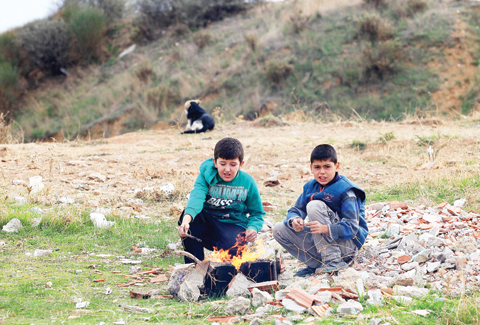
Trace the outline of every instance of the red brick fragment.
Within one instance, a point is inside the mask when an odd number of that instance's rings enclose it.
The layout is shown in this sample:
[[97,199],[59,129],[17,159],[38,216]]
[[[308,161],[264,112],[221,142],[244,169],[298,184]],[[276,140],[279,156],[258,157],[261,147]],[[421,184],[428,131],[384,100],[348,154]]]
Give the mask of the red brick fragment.
[[399,256],[397,260],[400,264],[403,264],[407,262],[411,259],[411,256],[405,255],[401,255],[403,256]]

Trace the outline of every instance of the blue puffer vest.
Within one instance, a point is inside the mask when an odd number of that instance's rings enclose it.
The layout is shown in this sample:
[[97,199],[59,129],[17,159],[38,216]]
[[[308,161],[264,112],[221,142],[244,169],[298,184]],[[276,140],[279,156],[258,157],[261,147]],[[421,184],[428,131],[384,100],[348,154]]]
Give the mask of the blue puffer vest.
[[307,201],[316,200],[322,200],[331,209],[336,212],[341,212],[341,198],[343,194],[350,190],[353,190],[358,198],[360,211],[359,219],[359,227],[357,235],[353,238],[354,242],[358,248],[362,247],[368,234],[368,228],[365,219],[365,207],[366,195],[364,191],[359,187],[347,178],[345,176],[339,175],[339,179],[332,184],[328,185],[321,190],[321,185],[315,180],[310,181],[312,187],[306,186],[305,187],[311,189],[311,193],[307,192],[309,200]]

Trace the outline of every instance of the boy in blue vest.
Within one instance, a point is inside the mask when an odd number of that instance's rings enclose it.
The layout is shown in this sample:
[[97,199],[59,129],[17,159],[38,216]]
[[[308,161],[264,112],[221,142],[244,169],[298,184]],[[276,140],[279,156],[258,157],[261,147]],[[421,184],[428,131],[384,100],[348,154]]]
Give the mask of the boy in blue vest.
[[308,266],[298,271],[296,276],[306,276],[317,272],[330,273],[346,268],[353,259],[356,253],[363,245],[368,234],[368,228],[364,218],[365,212],[364,206],[366,197],[365,192],[347,178],[338,174],[340,165],[334,148],[326,143],[314,148],[311,154],[311,170],[315,178],[303,186],[303,192],[296,201],[295,205],[288,210],[286,220],[275,225],[273,231],[274,238],[290,253]]
[[[204,260],[204,247],[210,250],[217,249],[229,250],[229,254],[233,256],[237,254],[237,249],[249,242],[254,242],[258,232],[263,226],[265,213],[257,186],[252,176],[240,170],[244,163],[243,159],[244,155],[243,147],[239,140],[232,138],[224,138],[217,143],[214,150],[214,157],[203,162],[200,167],[200,174],[196,180],[185,209],[180,218],[178,232],[182,239],[185,250],[200,260]],[[185,263],[193,262],[190,258],[185,257]]]

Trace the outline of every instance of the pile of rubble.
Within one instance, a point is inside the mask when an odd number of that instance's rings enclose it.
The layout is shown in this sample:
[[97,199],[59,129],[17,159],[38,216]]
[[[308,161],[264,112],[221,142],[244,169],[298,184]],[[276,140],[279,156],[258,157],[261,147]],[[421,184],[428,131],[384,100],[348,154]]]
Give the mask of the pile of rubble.
[[[209,318],[212,323],[230,323],[244,320],[256,325],[274,319],[276,324],[290,324],[300,320],[304,323],[312,323],[322,317],[344,316],[362,318],[361,312],[368,305],[382,305],[386,299],[393,299],[405,304],[427,295],[430,290],[441,291],[454,297],[474,289],[480,282],[480,251],[476,242],[480,237],[480,215],[472,211],[468,212],[464,211],[465,200],[456,200],[453,206],[446,202],[434,207],[411,207],[405,203],[397,202],[372,204],[366,207],[366,218],[370,232],[364,247],[359,254],[353,266],[339,272],[335,275],[316,274],[306,278],[294,277],[295,270],[305,267],[287,253],[283,254],[285,271],[279,275],[277,280],[264,285],[260,283],[253,283],[240,273],[232,280],[226,293],[230,299],[225,309],[226,316]],[[181,300],[189,301],[201,299],[202,279],[201,265],[197,265],[197,271],[186,275],[179,270],[185,270],[185,265],[178,265],[173,271],[169,284],[169,289],[176,285],[179,290],[171,292]],[[272,221],[268,220],[260,236],[268,247],[277,245],[272,237],[271,231]],[[292,312],[294,316],[284,317],[274,311],[282,307]],[[372,319],[373,324],[388,324],[380,319]],[[418,315],[427,315],[428,311],[419,309]]]

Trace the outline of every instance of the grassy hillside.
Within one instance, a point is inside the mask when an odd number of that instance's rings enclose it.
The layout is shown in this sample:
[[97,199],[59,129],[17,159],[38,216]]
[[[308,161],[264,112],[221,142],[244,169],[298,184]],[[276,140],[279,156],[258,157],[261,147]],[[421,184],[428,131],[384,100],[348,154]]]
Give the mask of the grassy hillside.
[[[299,0],[280,3],[262,4],[247,12],[203,28],[189,28],[184,25],[177,25],[167,30],[157,41],[137,48],[134,53],[121,59],[116,56],[123,48],[117,47],[108,60],[100,65],[73,68],[68,77],[58,77],[42,84],[28,94],[22,108],[13,115],[15,122],[14,131],[30,140],[53,137],[72,139],[78,136],[109,136],[143,128],[162,127],[184,123],[181,106],[186,99],[199,98],[203,100],[203,106],[221,122],[238,118],[252,119],[268,113],[280,115],[301,111],[310,116],[324,120],[356,118],[383,120],[398,120],[413,114],[424,116],[431,114],[469,113],[478,103],[478,72],[479,8],[469,2],[448,1],[440,3],[425,0],[355,1],[338,1],[335,8],[326,0]],[[125,22],[111,37],[122,37],[122,46],[127,47],[132,33]],[[455,101],[445,107],[447,92],[454,93]],[[463,49],[452,57],[450,49]]]

